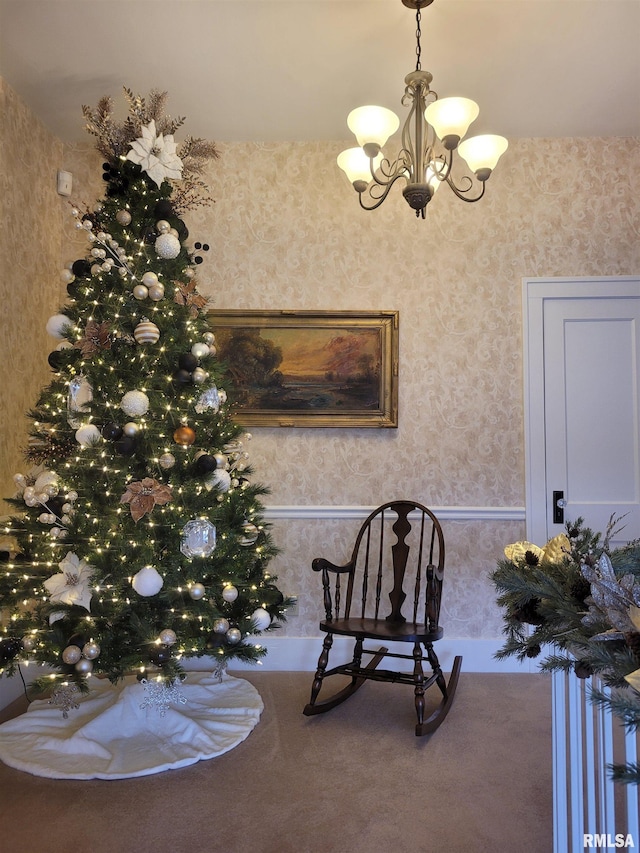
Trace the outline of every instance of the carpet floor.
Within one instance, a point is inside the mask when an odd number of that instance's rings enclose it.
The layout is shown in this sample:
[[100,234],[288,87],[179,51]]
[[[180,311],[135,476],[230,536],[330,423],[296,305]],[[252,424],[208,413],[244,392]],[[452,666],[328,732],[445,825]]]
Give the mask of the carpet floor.
[[[455,701],[446,721],[431,737],[415,738],[412,688],[369,681],[347,702],[324,715],[308,718],[300,713],[309,696],[312,673],[250,671],[236,674],[254,684],[266,705],[258,725],[244,742],[224,755],[181,769],[139,778],[111,781],[65,781],[33,776],[0,763],[0,850],[7,853],[315,853],[551,853],[552,845],[551,679],[541,674],[464,674],[464,664]],[[18,701],[12,708],[14,715],[25,709]]]

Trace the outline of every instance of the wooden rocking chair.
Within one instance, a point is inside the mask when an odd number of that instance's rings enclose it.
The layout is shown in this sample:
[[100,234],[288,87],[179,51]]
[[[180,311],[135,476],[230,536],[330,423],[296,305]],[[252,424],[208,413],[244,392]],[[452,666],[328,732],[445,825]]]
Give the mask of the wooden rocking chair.
[[[369,679],[413,685],[417,718],[415,734],[419,736],[431,733],[442,723],[453,702],[462,660],[461,656],[455,657],[448,684],[443,674],[432,644],[444,635],[439,620],[445,553],[444,539],[440,523],[429,509],[414,501],[398,501],[385,504],[370,514],[359,531],[350,561],[345,566],[338,566],[323,558],[313,559],[312,570],[322,573],[325,617],[319,628],[326,633],[312,686],[310,701],[302,712],[308,716],[328,711],[349,698]],[[355,641],[352,661],[327,670],[334,635],[352,637]],[[325,678],[334,675],[347,675],[351,680],[345,687],[322,702],[317,699]],[[441,703],[425,721],[424,693],[436,683],[442,695]],[[391,651],[385,644],[376,649],[364,649],[363,643],[369,640],[386,643],[409,643],[413,646],[411,654]],[[377,668],[384,657],[412,661],[412,672]],[[428,663],[432,673],[425,676],[423,662]],[[392,607],[387,614],[383,602],[388,598]],[[361,664],[363,654],[372,656],[366,665]],[[407,591],[411,594],[404,614]]]

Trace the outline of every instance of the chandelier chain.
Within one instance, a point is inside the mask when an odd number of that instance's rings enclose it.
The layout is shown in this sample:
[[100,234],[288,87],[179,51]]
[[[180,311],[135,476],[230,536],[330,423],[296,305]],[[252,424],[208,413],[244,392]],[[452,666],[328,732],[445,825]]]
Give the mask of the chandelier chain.
[[419,6],[416,12],[416,58],[417,56],[416,65],[416,71],[421,70],[421,11]]

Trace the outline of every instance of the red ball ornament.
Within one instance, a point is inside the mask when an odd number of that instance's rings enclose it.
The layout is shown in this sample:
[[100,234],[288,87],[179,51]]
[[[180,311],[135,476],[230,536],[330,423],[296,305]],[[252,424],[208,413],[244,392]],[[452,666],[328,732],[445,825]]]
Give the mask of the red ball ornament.
[[178,444],[185,446],[190,446],[195,442],[196,436],[195,432],[190,426],[182,425],[176,429],[173,435],[174,441]]

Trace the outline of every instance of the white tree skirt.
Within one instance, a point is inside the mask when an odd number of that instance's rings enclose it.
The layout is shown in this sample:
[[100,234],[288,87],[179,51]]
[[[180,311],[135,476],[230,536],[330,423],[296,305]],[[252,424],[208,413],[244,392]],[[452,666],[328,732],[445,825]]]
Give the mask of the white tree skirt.
[[33,701],[24,714],[0,725],[0,759],[9,766],[40,776],[65,779],[119,779],[147,775],[182,767],[223,754],[244,741],[258,722],[264,706],[259,693],[248,681],[223,674],[221,680],[208,673],[189,672],[185,681],[179,684],[179,698],[164,708],[149,701],[153,694],[132,676],[114,686],[107,680],[89,677],[90,694],[74,694],[79,708],[70,708],[66,720],[60,707],[45,700]]

